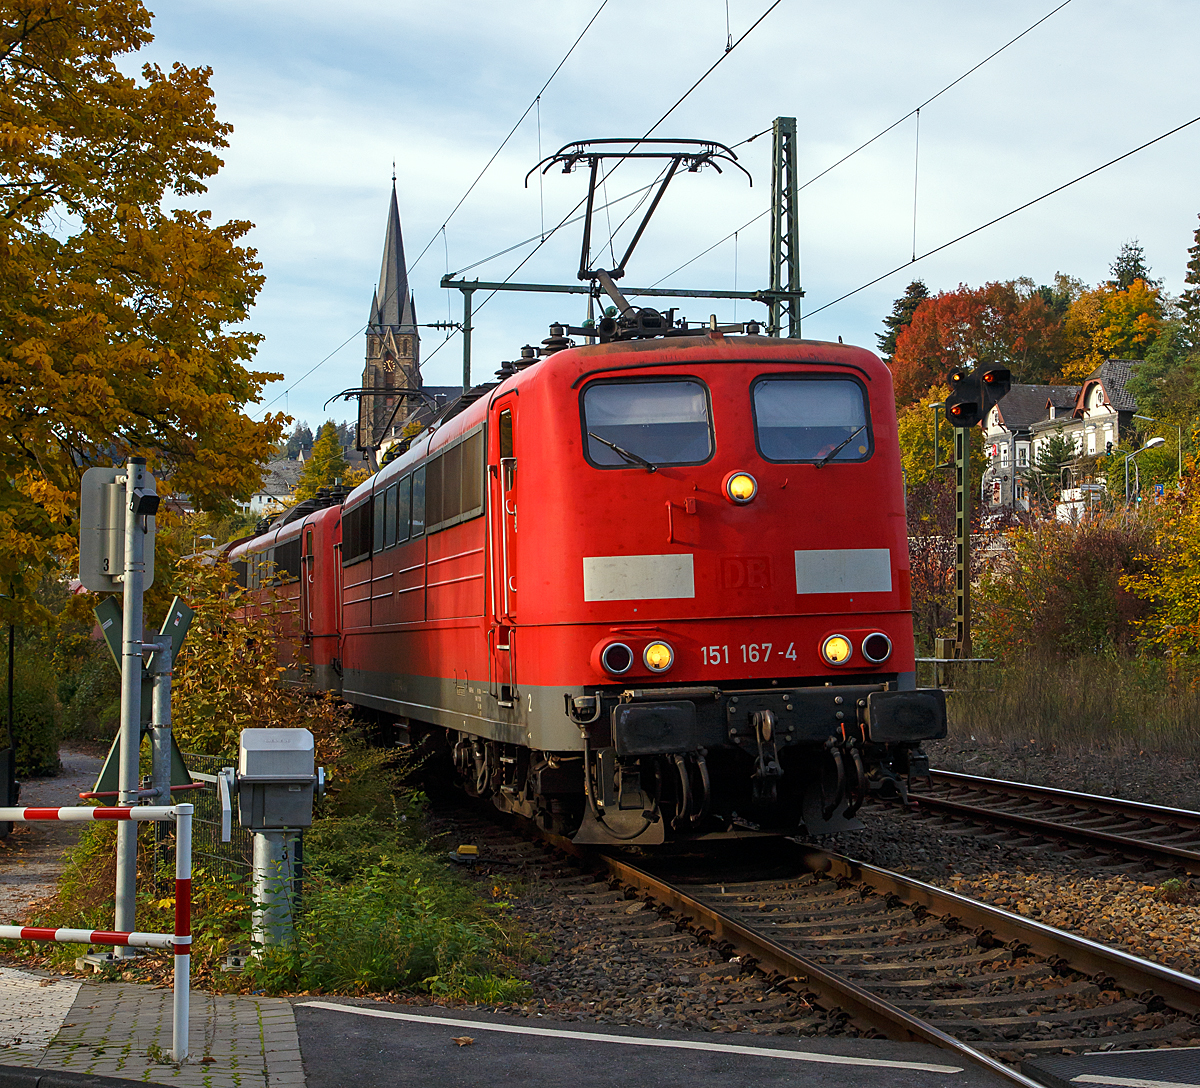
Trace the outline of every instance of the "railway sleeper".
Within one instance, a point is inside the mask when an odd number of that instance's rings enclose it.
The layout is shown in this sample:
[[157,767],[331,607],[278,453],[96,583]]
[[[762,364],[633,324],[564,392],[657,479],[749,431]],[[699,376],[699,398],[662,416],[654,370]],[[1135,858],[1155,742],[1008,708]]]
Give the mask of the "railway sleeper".
[[[943,1030],[951,1033],[984,1027],[999,1029],[1022,1028],[1029,1029],[1042,1022],[1054,1025],[1065,1025],[1101,1021],[1120,1021],[1148,1011],[1143,1003],[1130,999],[1123,999],[1108,1005],[1101,1005],[1091,1008],[1077,1008],[1048,1012],[1031,1013],[1019,1016],[1009,1016],[945,1019],[935,1019],[931,1021]],[[1036,1004],[1036,994],[1029,999],[1029,1004]]]
[[995,994],[980,994],[950,998],[926,996],[918,999],[894,998],[890,999],[897,1007],[918,1010],[971,1010],[1002,1009],[1013,1006],[1027,1006],[1033,1003],[1044,1004],[1074,997],[1098,996],[1101,991],[1093,984],[1085,981],[1051,989],[1028,991],[1024,990]]

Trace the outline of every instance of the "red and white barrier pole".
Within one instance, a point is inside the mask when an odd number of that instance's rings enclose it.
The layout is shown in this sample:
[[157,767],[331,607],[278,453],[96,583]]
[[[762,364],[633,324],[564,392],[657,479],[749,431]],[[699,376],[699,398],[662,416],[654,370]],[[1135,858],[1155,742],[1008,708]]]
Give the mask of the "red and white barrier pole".
[[176,825],[176,887],[174,932],[170,934],[142,932],[103,931],[6,925],[0,926],[0,938],[166,949],[174,951],[174,983],[172,1056],[177,1063],[186,1060],[189,1041],[191,920],[192,840],[192,821],[194,808],[190,803],[173,806],[25,808],[0,807],[0,822],[116,820],[125,821],[173,821]]
[[177,811],[186,807],[190,812],[193,806],[173,806],[98,807],[82,806],[51,808],[30,808],[10,807],[0,808],[0,822],[7,821],[25,822],[42,821],[82,822],[108,820],[145,822],[150,821],[167,821],[175,819]]
[[193,806],[189,804],[176,805],[176,879],[173,1006],[173,1057],[176,1062],[183,1062],[187,1057],[189,1040],[191,916],[192,850],[192,828]]

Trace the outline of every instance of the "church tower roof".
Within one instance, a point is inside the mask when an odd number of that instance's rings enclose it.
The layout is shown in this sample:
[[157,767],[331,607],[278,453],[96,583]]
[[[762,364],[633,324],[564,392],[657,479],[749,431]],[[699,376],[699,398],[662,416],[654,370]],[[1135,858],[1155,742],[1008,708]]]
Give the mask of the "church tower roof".
[[377,289],[371,305],[370,323],[374,325],[412,327],[415,323],[413,302],[408,283],[394,175],[381,271]]

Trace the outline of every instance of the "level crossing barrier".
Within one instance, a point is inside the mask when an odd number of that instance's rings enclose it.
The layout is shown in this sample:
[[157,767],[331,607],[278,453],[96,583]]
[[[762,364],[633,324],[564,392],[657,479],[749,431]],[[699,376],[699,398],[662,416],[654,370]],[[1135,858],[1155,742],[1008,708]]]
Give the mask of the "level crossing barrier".
[[193,806],[189,803],[171,806],[22,808],[0,808],[0,821],[23,822],[46,821],[80,822],[109,820],[142,822],[169,821],[176,824],[176,872],[174,933],[96,931],[78,929],[0,925],[0,938],[118,946],[169,949],[174,952],[172,1056],[177,1063],[187,1058],[190,984],[192,845]]

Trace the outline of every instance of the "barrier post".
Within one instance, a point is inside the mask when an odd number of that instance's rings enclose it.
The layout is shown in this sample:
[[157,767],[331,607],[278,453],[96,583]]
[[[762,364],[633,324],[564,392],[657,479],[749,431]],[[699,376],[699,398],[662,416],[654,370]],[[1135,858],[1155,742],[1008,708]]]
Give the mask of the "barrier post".
[[172,1055],[175,1061],[181,1063],[187,1059],[189,1040],[190,980],[192,851],[191,847],[193,808],[191,804],[176,805],[176,878]]
[[52,821],[84,822],[98,820],[109,820],[132,826],[141,821],[174,821],[176,825],[176,905],[174,933],[90,930],[12,925],[0,925],[0,939],[30,940],[110,946],[118,949],[138,947],[173,950],[174,956],[174,976],[172,1054],[174,1061],[182,1063],[187,1058],[190,1003],[191,897],[192,864],[191,855],[193,805],[183,804],[175,806],[60,807],[51,808],[0,807],[0,820],[13,822]]

